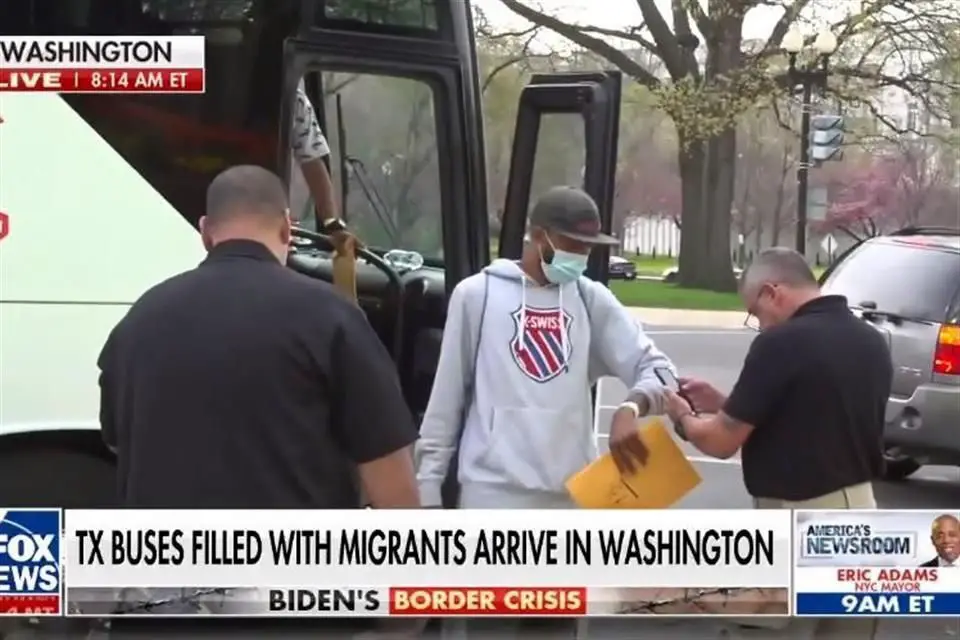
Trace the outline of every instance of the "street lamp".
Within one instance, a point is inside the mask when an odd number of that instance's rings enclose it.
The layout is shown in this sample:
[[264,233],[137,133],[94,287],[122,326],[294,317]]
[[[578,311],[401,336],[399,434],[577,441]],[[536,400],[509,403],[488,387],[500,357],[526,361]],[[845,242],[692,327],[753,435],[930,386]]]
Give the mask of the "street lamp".
[[791,92],[799,85],[801,89],[801,129],[800,140],[801,148],[800,159],[797,170],[797,182],[798,192],[797,203],[796,248],[802,255],[806,255],[806,236],[809,170],[810,166],[810,130],[813,90],[817,89],[822,92],[827,86],[829,57],[835,52],[838,46],[837,36],[827,30],[819,33],[812,44],[812,48],[816,55],[815,61],[806,64],[799,62],[799,55],[805,47],[806,40],[802,33],[796,30],[792,30],[783,37],[782,47],[789,57],[789,66],[786,78]]

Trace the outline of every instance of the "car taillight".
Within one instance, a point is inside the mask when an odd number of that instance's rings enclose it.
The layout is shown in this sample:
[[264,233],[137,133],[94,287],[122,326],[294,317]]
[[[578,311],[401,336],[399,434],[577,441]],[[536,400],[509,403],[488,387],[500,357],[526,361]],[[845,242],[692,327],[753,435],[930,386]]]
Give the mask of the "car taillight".
[[950,375],[960,375],[960,325],[943,325],[940,329],[935,354],[933,368],[934,373]]

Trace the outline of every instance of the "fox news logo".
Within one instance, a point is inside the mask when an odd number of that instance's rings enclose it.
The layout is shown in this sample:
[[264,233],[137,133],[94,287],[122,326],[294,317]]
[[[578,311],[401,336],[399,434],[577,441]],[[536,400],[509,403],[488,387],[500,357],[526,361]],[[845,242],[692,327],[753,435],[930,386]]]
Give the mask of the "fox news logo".
[[56,615],[60,613],[61,590],[60,542],[61,533],[60,511],[54,510],[0,509],[0,614],[11,615]]
[[804,528],[802,542],[802,556],[807,557],[831,558],[838,556],[874,555],[881,556],[911,556],[915,554],[916,540],[916,533],[877,531],[869,524],[810,524]]

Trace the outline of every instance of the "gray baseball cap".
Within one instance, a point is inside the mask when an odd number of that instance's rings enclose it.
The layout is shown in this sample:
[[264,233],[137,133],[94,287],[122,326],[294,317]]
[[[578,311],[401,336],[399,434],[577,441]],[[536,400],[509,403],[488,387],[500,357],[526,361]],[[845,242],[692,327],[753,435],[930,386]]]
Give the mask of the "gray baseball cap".
[[618,245],[620,240],[601,232],[601,223],[598,208],[593,198],[581,189],[568,186],[558,186],[550,189],[538,199],[531,210],[529,217],[530,226],[539,227],[555,232],[577,241],[593,244]]

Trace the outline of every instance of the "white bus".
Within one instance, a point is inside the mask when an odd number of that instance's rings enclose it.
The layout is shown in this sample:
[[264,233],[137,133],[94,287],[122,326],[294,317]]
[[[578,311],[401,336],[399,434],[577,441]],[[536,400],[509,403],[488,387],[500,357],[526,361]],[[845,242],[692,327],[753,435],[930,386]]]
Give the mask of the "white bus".
[[[5,35],[150,35],[197,34],[206,36],[207,90],[202,96],[0,94],[0,211],[6,216],[7,232],[0,240],[0,506],[109,506],[114,496],[113,458],[100,441],[97,357],[106,335],[140,294],[157,282],[196,265],[204,254],[195,230],[208,180],[227,166],[250,163],[271,167],[289,181],[294,209],[310,227],[313,208],[291,168],[288,137],[295,87],[304,80],[333,148],[329,163],[347,223],[371,246],[372,256],[357,269],[360,304],[395,358],[412,412],[423,412],[431,386],[450,288],[489,261],[488,211],[504,208],[499,248],[501,256],[520,253],[540,116],[545,113],[582,114],[585,122],[585,185],[599,201],[609,228],[620,77],[602,73],[539,77],[522,95],[507,204],[487,205],[479,87],[468,3],[457,0],[0,0],[0,21]],[[308,239],[292,255],[290,267],[314,277],[330,280],[332,263],[322,240]],[[422,268],[381,259],[392,248],[420,254]],[[594,270],[599,275],[607,256],[598,256]]]

